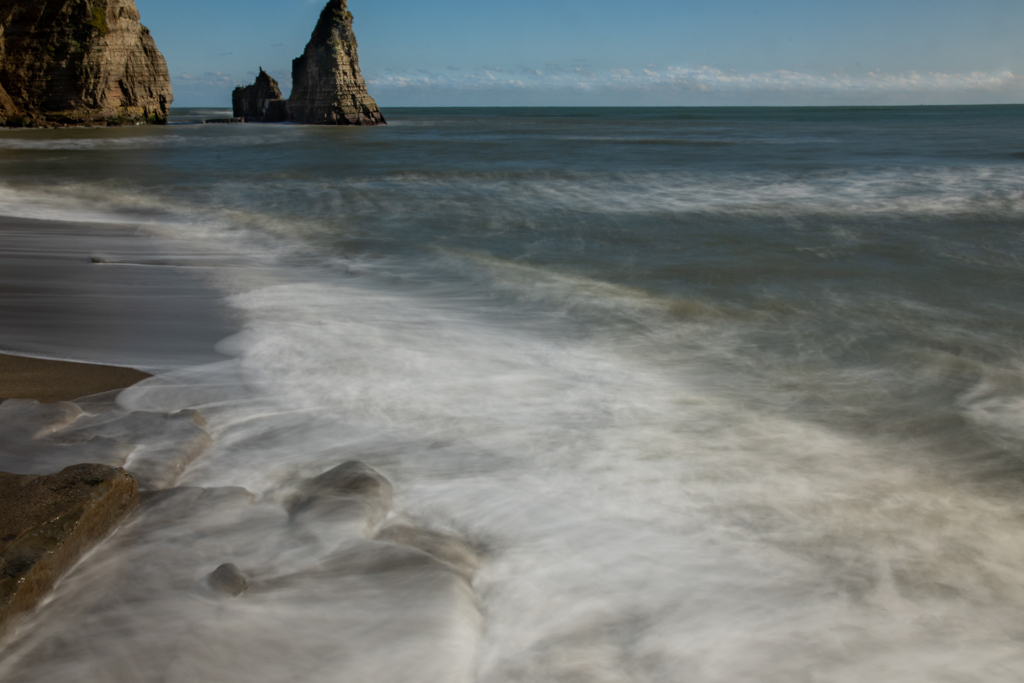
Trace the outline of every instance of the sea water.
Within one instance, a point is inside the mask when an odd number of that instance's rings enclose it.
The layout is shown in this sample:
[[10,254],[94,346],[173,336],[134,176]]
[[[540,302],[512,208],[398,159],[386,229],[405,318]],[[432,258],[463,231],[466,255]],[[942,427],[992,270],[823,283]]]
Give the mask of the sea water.
[[[1024,107],[662,109],[394,109],[385,128],[194,124],[217,112],[176,110],[168,127],[4,132],[0,137],[0,211],[9,215],[102,222],[181,242],[192,256],[160,264],[191,269],[224,294],[244,330],[218,347],[230,360],[170,371],[121,395],[124,409],[164,411],[195,407],[206,414],[215,445],[181,476],[188,503],[90,556],[8,648],[7,680],[312,681],[671,681],[706,682],[1021,681],[1024,668]],[[279,518],[290,485],[352,458],[371,464],[394,482],[397,515],[471,543],[481,558],[468,595],[440,597],[438,586],[310,581],[303,590],[214,604],[189,582],[171,585],[176,558],[201,557],[179,571],[196,578],[226,560],[267,576],[296,572],[331,555],[323,535],[301,536]],[[83,597],[118,560],[125,604],[112,611]]]

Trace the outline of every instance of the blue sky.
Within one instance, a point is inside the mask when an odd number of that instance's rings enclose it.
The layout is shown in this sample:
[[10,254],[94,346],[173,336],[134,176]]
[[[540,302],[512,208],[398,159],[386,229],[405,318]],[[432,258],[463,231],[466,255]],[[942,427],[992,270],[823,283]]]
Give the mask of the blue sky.
[[[770,105],[1024,103],[1024,2],[1020,0],[783,0],[772,2],[745,0],[631,0],[520,0],[516,2],[348,0],[355,19],[362,72],[381,107],[451,105]],[[135,0],[169,64],[177,106],[229,106],[232,87],[252,81],[260,65],[276,78],[288,95],[291,59],[300,55],[325,0],[251,0],[245,4],[223,0]]]

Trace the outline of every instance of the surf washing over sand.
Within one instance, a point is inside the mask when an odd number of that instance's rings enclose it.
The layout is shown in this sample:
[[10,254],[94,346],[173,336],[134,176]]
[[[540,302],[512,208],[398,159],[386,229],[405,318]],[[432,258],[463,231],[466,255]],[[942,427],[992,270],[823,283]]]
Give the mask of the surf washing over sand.
[[[4,132],[0,137],[0,214],[99,225],[149,244],[130,258],[109,255],[90,267],[174,270],[220,292],[241,331],[218,343],[222,360],[129,357],[94,345],[75,355],[75,340],[39,353],[136,366],[157,374],[119,394],[121,411],[200,410],[214,444],[69,574],[49,601],[0,649],[0,681],[186,681],[569,682],[1018,681],[1024,668],[1024,448],[1023,106],[907,109],[393,110],[387,128],[333,129],[261,125]],[[308,504],[312,479],[350,460],[365,463],[391,482],[390,498],[365,514]],[[252,583],[238,598],[215,594],[206,577],[223,562],[236,564]],[[211,115],[178,110],[171,124]],[[89,253],[103,256],[102,234]]]

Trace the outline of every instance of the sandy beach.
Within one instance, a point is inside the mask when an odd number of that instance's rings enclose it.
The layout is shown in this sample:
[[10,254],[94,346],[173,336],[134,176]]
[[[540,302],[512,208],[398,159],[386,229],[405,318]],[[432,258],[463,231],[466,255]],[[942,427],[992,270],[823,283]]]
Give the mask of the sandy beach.
[[152,375],[135,369],[95,364],[48,360],[0,353],[0,400],[13,399],[34,399],[43,403],[72,400],[94,394],[125,388]]
[[[238,330],[218,294],[202,283],[203,267],[194,265],[197,255],[185,252],[182,245],[143,234],[132,225],[108,225],[0,216],[0,352],[134,368],[149,372],[190,366],[225,359],[213,349],[217,342]],[[69,382],[80,381],[87,394],[92,387],[123,385],[132,375],[115,370],[103,371],[110,380],[99,381],[97,368],[65,372]],[[43,373],[43,366],[35,364],[13,366],[5,363],[2,367],[4,392],[10,391],[6,382],[31,380],[32,373]],[[7,376],[13,372],[23,379]],[[27,388],[16,391],[28,395]]]

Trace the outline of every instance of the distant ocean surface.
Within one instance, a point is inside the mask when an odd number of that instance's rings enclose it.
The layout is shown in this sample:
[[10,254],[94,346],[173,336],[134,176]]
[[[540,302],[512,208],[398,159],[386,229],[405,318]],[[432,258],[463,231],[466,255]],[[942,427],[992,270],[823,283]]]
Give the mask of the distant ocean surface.
[[[428,527],[457,532],[488,551],[473,586],[483,616],[463,643],[471,680],[483,682],[822,682],[1021,681],[1024,672],[1024,107],[388,109],[386,127],[344,128],[279,125],[192,125],[227,112],[177,109],[167,127],[0,132],[0,214],[136,225],[230,264],[203,272],[242,319],[244,331],[221,345],[235,360],[171,373],[176,393],[127,392],[134,406],[198,407],[208,414],[217,445],[186,472],[180,484],[203,487],[239,486],[266,498],[297,473],[315,474],[349,457],[366,460],[393,478],[400,511]],[[294,628],[296,643],[354,639],[387,659],[394,633],[326,632],[327,606],[312,603]],[[200,681],[237,666],[232,654],[218,651]],[[97,631],[81,637],[101,649],[113,635]],[[280,680],[269,669],[245,673],[247,681]],[[297,680],[335,680],[330,672],[306,670]],[[221,615],[228,632],[252,619]],[[259,645],[239,635],[239,653]],[[123,680],[151,680],[134,669]],[[424,650],[424,660],[454,655]]]

